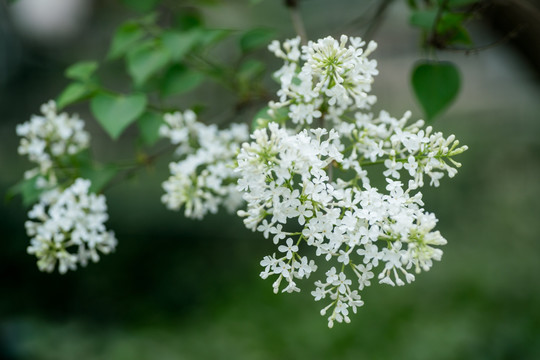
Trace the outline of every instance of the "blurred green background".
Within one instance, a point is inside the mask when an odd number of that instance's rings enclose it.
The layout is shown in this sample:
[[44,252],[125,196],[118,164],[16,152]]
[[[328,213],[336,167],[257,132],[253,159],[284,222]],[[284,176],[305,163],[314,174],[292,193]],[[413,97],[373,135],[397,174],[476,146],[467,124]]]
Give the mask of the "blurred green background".
[[[274,251],[272,243],[246,230],[238,217],[223,214],[200,221],[185,220],[181,213],[169,212],[160,202],[160,184],[167,176],[166,160],[106,193],[110,217],[108,227],[115,230],[119,243],[116,253],[103,257],[100,262],[65,275],[39,273],[34,258],[26,254],[28,239],[23,228],[27,211],[18,198],[0,205],[0,359],[416,359],[540,359],[540,76],[516,49],[506,44],[472,55],[444,53],[439,57],[457,62],[463,74],[463,88],[456,103],[433,125],[446,134],[454,133],[470,149],[458,159],[464,164],[455,179],[445,179],[439,189],[424,189],[426,208],[438,214],[440,231],[448,239],[443,260],[409,286],[396,288],[375,284],[363,293],[365,304],[348,324],[339,324],[328,330],[326,319],[318,314],[322,305],[313,301],[306,282],[300,294],[273,295],[271,281],[258,278],[260,258]],[[79,13],[63,16],[74,21],[63,30],[30,32],[19,18],[31,18],[28,8],[18,13],[2,4],[0,16],[0,195],[16,182],[30,165],[16,153],[15,126],[39,111],[39,105],[58,94],[67,84],[62,72],[71,62],[104,57],[112,31],[124,19],[135,14],[113,1],[80,1]],[[373,57],[378,58],[380,74],[373,87],[379,99],[376,109],[387,109],[397,117],[410,108],[416,117],[422,116],[409,87],[409,71],[420,56],[418,34],[407,25],[407,8],[400,2],[393,2],[374,38],[380,45]],[[293,36],[288,13],[281,3],[266,0],[255,6],[243,1],[216,2],[204,10],[209,26],[240,29],[256,26],[276,27],[280,39]],[[360,32],[353,21],[365,10],[373,11],[369,2],[308,0],[300,4],[310,38]],[[90,118],[86,107],[77,105],[67,110],[79,112],[86,120],[99,157],[121,157],[131,151],[126,142],[112,143]],[[483,26],[472,29],[477,43],[488,43],[502,36]],[[217,98],[204,93],[209,108],[220,108]]]

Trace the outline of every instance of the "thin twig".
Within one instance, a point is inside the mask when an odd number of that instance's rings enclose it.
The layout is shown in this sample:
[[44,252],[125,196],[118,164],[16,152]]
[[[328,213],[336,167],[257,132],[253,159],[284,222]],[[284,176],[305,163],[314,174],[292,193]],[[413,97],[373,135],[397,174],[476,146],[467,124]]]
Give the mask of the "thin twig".
[[135,174],[141,169],[150,165],[154,163],[158,158],[174,149],[172,146],[168,146],[153,154],[148,156],[143,160],[136,163],[130,168],[126,170],[122,173],[115,177],[101,189],[102,193],[114,186],[120,184],[126,179]]
[[363,38],[370,41],[381,24],[388,7],[393,0],[382,0],[377,8],[372,20],[369,24],[364,34]]
[[522,8],[525,12],[532,16],[536,18],[537,21],[540,21],[540,9],[529,2],[524,0],[510,0],[508,1],[513,3],[517,6]]
[[437,10],[436,17],[431,30],[431,33],[428,39],[428,45],[430,45],[435,48],[440,48],[438,32],[437,29],[440,21],[442,17],[443,11],[447,6],[449,2],[449,0],[443,0],[443,1],[439,6]]
[[518,35],[523,29],[527,27],[526,25],[520,24],[512,31],[501,38],[491,43],[471,48],[447,47],[441,50],[457,52],[463,52],[466,54],[477,53],[481,51],[487,50],[494,47],[505,43],[509,41]]
[[292,22],[296,33],[300,37],[303,44],[307,44],[307,35],[305,27],[301,16],[299,10],[298,0],[285,0],[285,5],[289,10],[291,17]]

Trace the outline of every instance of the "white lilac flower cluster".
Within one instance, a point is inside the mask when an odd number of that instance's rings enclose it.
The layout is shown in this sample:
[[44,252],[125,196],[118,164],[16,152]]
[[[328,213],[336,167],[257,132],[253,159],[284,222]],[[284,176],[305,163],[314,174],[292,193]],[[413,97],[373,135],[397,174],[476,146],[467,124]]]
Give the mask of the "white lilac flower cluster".
[[[430,127],[422,129],[424,122],[420,120],[408,125],[409,111],[399,120],[383,111],[377,117],[365,111],[376,99],[367,94],[373,75],[377,74],[376,63],[365,58],[376,46],[371,42],[364,52],[361,47],[365,44],[359,39],[353,37],[347,47],[347,37],[342,36],[341,41],[326,38],[300,48],[298,39],[285,41],[283,45],[273,41],[269,48],[279,57],[285,59],[285,66],[275,74],[281,83],[279,103],[270,104],[271,109],[286,108],[295,131],[273,122],[252,134],[252,143],[244,143],[238,157],[238,187],[247,203],[247,209],[238,211],[248,229],[261,232],[277,245],[277,252],[263,258],[261,277],[275,276],[274,291],[292,292],[300,290],[298,282],[321,268],[325,276],[316,280],[312,294],[316,300],[328,301],[320,314],[328,314],[328,324],[331,328],[335,322],[350,322],[350,314],[364,304],[359,293],[377,277],[380,284],[400,285],[414,281],[414,273],[430,270],[434,260],[441,260],[442,250],[437,247],[447,242],[436,229],[437,218],[423,209],[422,195],[418,190],[424,183],[424,174],[430,177],[430,185],[437,186],[446,172],[452,178],[460,164],[451,158],[467,149],[460,145],[453,135],[447,138]],[[382,191],[375,187],[368,174],[367,168],[380,171],[386,179]],[[332,126],[331,131],[324,128],[306,129],[314,118],[320,118],[321,123]],[[399,181],[404,176],[409,179],[405,182]]]
[[165,124],[160,128],[160,135],[170,140],[173,145],[178,145],[176,153],[182,160],[169,163],[171,175],[162,185],[165,191],[161,201],[171,210],[178,210],[184,206],[185,217],[200,219],[208,213],[216,213],[220,205],[224,206],[231,212],[236,211],[243,203],[241,194],[236,188],[236,182],[238,175],[234,170],[235,160],[240,144],[249,139],[248,127],[243,124],[233,124],[227,129],[219,130],[216,125],[206,125],[198,121],[193,111],[188,110],[183,113],[178,112],[164,115]]
[[78,178],[71,186],[62,191],[58,188],[45,192],[41,197],[39,202],[33,206],[28,215],[31,220],[25,223],[27,233],[31,238],[31,243],[28,249],[28,253],[33,254],[38,258],[38,266],[41,271],[53,272],[57,262],[59,273],[65,273],[69,270],[75,270],[78,264],[85,266],[90,259],[96,263],[99,259],[99,252],[107,254],[115,249],[117,242],[113,232],[107,230],[104,224],[108,218],[105,196],[89,193],[90,181]]
[[349,38],[343,35],[339,42],[331,37],[327,37],[316,42],[311,42],[300,49],[300,37],[284,41],[282,47],[276,39],[270,44],[269,49],[279,58],[284,59],[284,66],[275,73],[275,77],[279,79],[281,87],[278,92],[279,102],[270,102],[269,106],[272,112],[285,107],[289,110],[288,115],[294,124],[312,124],[313,119],[324,118],[339,121],[341,116],[350,108],[361,109],[369,109],[371,105],[375,103],[377,97],[369,94],[374,76],[378,74],[376,61],[367,58],[376,48],[376,43],[372,41],[363,49],[365,42],[355,37]]
[[27,155],[30,161],[38,164],[38,167],[25,172],[25,178],[31,178],[38,175],[38,180],[37,185],[42,188],[56,185],[58,180],[54,167],[59,164],[64,156],[71,156],[87,148],[89,145],[90,136],[84,129],[84,122],[76,115],[71,116],[66,113],[57,114],[56,103],[52,100],[41,106],[41,112],[43,116],[33,115],[30,120],[17,126],[16,129],[17,135],[22,137],[18,149],[19,155]]
[[60,273],[64,273],[68,270],[75,270],[78,264],[85,266],[90,259],[96,263],[99,259],[99,253],[108,254],[115,249],[117,242],[113,232],[106,230],[104,223],[108,218],[105,197],[90,192],[91,181],[80,178],[74,179],[70,157],[89,147],[90,136],[84,129],[84,122],[76,115],[71,116],[66,113],[57,114],[55,101],[50,101],[41,107],[42,116],[33,116],[31,120],[17,126],[16,133],[22,137],[18,151],[20,155],[28,155],[30,161],[37,163],[38,167],[25,173],[25,179],[36,177],[35,185],[41,192],[38,201],[28,213],[30,220],[25,223],[27,235],[32,239],[27,251],[38,258],[38,266],[41,271],[53,272],[57,264]]

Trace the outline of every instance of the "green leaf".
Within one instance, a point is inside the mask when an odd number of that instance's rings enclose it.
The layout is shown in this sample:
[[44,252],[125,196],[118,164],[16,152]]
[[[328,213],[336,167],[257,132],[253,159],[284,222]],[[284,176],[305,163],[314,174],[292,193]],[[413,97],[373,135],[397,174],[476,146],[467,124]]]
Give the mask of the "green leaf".
[[58,109],[62,109],[66,106],[89,97],[94,93],[96,86],[89,84],[76,82],[68,85],[57,98],[57,103]]
[[160,0],[122,0],[123,3],[127,6],[136,11],[142,12],[146,12],[151,10],[158,4]]
[[423,61],[416,64],[412,73],[412,85],[416,96],[425,113],[427,120],[431,120],[449,106],[456,97],[460,89],[460,77],[459,72],[456,66],[449,62],[435,62]]
[[418,7],[416,3],[416,0],[407,0],[407,2],[408,6],[412,9],[417,9]]
[[[148,27],[149,26],[155,25],[159,17],[159,15],[158,13],[154,11],[146,14],[140,18],[137,19],[137,23],[138,22]],[[158,0],[156,1],[160,1],[162,0]]]
[[111,164],[93,164],[89,163],[81,168],[80,173],[82,177],[91,181],[91,185],[89,191],[93,193],[98,193],[115,177],[118,172],[118,167]]
[[162,40],[164,47],[168,49],[171,55],[173,60],[177,62],[182,60],[186,54],[192,50],[199,42],[201,38],[202,33],[197,29],[186,31],[168,31],[164,32],[162,36]]
[[453,35],[449,40],[448,43],[451,44],[459,43],[467,45],[472,45],[473,43],[468,31],[462,26],[460,26],[455,29],[455,33]]
[[284,107],[274,110],[272,116],[269,112],[270,108],[266,106],[256,113],[253,119],[252,124],[252,130],[255,130],[267,127],[270,122],[276,122],[282,124],[286,122],[289,118],[288,113],[288,108]]
[[65,74],[66,77],[71,79],[78,80],[85,82],[89,80],[97,69],[99,64],[95,61],[81,61],[83,62],[78,62],[72,65],[66,69]]
[[241,51],[245,53],[249,52],[266,45],[275,38],[275,31],[270,29],[258,28],[259,29],[254,29],[247,32],[240,38],[240,45]]
[[107,58],[110,59],[114,59],[118,58],[122,56],[131,50],[133,46],[137,44],[144,36],[145,33],[139,24],[133,21],[129,21],[118,28],[112,40]]
[[409,21],[411,25],[421,28],[425,30],[431,30],[434,24],[437,17],[437,12],[436,8],[431,10],[416,10],[411,13],[411,16]]
[[245,81],[249,81],[263,74],[266,68],[266,67],[262,61],[251,59],[249,59],[242,63],[238,71],[237,75],[240,80]]
[[168,50],[159,43],[151,41],[141,45],[136,48],[128,54],[127,58],[128,72],[134,81],[135,85],[139,87],[144,84],[147,80],[165,67],[170,60],[171,56]]
[[159,129],[163,123],[163,116],[154,112],[145,112],[142,116],[137,119],[137,122],[143,142],[147,145],[151,146],[155,144],[159,139]]
[[192,90],[201,84],[204,79],[204,75],[181,65],[176,65],[169,69],[163,79],[163,82],[161,86],[161,91],[164,96],[174,95],[184,93]]
[[195,10],[191,12],[183,12],[175,17],[174,22],[174,27],[180,30],[186,31],[192,29],[199,28],[203,26],[203,21],[200,13]]
[[136,118],[142,114],[146,107],[147,101],[146,96],[142,94],[137,94],[125,96],[121,95],[99,94],[92,98],[90,105],[92,112],[104,129],[113,139],[117,139],[121,134]]
[[37,202],[41,193],[46,189],[37,189],[36,184],[39,174],[28,179],[24,179],[20,181],[16,184],[9,188],[6,193],[5,200],[9,201],[16,195],[20,194],[22,198],[23,205],[27,207]]
[[206,47],[214,44],[224,39],[233,33],[231,30],[221,29],[205,29],[202,33],[200,42],[198,45],[202,47]]
[[451,13],[445,13],[441,18],[438,24],[437,31],[441,33],[449,32],[450,31],[454,31],[458,28],[462,26],[462,24],[465,19],[465,15],[461,14]]

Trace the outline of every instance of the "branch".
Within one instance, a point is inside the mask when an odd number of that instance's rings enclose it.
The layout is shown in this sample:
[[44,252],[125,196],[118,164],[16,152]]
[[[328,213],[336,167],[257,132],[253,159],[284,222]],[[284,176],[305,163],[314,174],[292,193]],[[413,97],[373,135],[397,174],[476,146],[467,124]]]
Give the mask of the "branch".
[[363,38],[370,41],[373,37],[376,31],[379,27],[390,4],[394,0],[382,0],[376,10],[372,20],[369,24],[364,34]]
[[307,35],[304,24],[299,11],[299,7],[298,0],[285,0],[285,5],[289,10],[291,17],[292,22],[296,33],[300,37],[303,44],[307,44]]
[[443,48],[442,50],[457,52],[464,52],[465,54],[476,53],[486,50],[505,43],[509,41],[518,35],[523,29],[528,26],[521,24],[513,30],[501,38],[491,43],[471,48],[447,47]]

